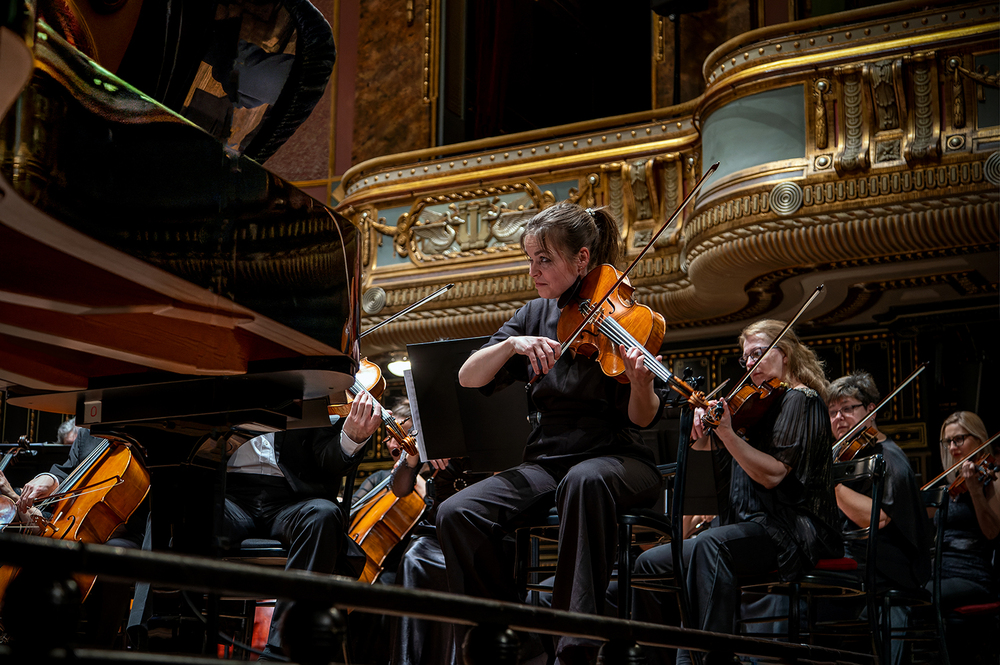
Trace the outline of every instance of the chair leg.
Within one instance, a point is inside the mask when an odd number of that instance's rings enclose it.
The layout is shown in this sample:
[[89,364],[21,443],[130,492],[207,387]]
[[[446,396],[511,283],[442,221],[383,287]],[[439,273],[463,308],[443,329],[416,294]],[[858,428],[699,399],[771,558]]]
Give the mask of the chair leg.
[[530,551],[530,536],[529,529],[520,529],[515,532],[515,557],[514,578],[515,588],[518,594],[526,597],[526,592],[528,580],[528,575],[527,570],[529,565]]
[[796,643],[800,642],[800,615],[799,602],[801,595],[801,587],[797,582],[792,584],[789,590],[788,601],[789,605],[787,634],[789,642]]
[[631,555],[632,529],[630,524],[619,525],[619,535],[618,546],[619,550],[618,565],[618,618],[625,619],[631,619],[632,590],[631,585],[631,570],[633,563]]

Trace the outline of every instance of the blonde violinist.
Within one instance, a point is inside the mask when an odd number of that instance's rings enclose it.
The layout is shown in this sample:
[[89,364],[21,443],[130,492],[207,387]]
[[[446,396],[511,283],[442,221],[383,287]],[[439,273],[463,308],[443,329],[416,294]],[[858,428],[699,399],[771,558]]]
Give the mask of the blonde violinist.
[[[762,320],[748,326],[740,335],[741,364],[749,370],[752,383],[757,387],[776,379],[773,401],[757,420],[734,426],[734,416],[724,400],[717,428],[709,434],[697,408],[692,435],[696,448],[712,448],[718,469],[729,469],[729,496],[718,524],[694,538],[683,541],[684,580],[691,606],[691,628],[734,634],[740,599],[737,576],[775,572],[784,580],[794,579],[798,572],[812,567],[818,559],[842,554],[831,481],[833,440],[823,395],[828,387],[816,353],[801,343],[790,329],[771,350],[767,350],[785,325],[780,321]],[[670,608],[677,605],[671,594],[635,591],[633,619],[654,622],[671,622]],[[636,575],[673,575],[671,545],[661,545],[639,556],[634,569]],[[669,654],[662,649],[647,650],[650,664],[669,660]],[[732,654],[712,654],[713,662],[732,662]],[[679,650],[676,663],[690,663],[690,653]]]
[[[964,491],[954,491],[948,505],[942,560],[942,611],[946,613],[955,607],[988,603],[1000,600],[1000,586],[994,561],[1000,537],[1000,498],[990,473],[971,461],[965,461],[956,472],[964,481]],[[942,464],[946,470],[975,451],[988,439],[986,427],[980,417],[970,411],[959,411],[948,416],[942,424],[940,439]],[[964,620],[959,623],[949,622],[948,647],[951,663],[986,662],[987,640],[973,633],[975,625]]]

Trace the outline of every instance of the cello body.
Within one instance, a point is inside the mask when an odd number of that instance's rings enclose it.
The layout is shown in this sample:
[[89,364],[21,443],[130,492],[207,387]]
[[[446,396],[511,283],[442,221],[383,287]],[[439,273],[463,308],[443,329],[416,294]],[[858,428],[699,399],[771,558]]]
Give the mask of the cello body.
[[418,475],[414,491],[404,497],[397,497],[388,486],[381,489],[377,495],[352,516],[348,535],[359,545],[366,555],[366,563],[359,581],[370,584],[374,583],[383,570],[383,565],[389,553],[405,536],[419,520],[426,507],[425,501],[426,487],[424,479]]
[[[149,492],[150,476],[140,459],[134,455],[128,444],[108,441],[103,444],[67,478],[59,494],[67,496],[50,505],[52,518],[43,524],[39,536],[79,542],[105,544],[119,526],[124,525]],[[19,570],[12,566],[1,566],[0,571],[0,599]],[[95,575],[73,575],[81,591],[81,602],[85,600],[94,583]]]

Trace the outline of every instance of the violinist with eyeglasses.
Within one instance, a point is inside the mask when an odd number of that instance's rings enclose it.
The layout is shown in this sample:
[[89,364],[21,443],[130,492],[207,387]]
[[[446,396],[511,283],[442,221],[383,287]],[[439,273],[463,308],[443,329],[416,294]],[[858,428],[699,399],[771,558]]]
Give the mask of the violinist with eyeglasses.
[[[988,603],[1000,600],[1000,586],[995,559],[1000,539],[1000,496],[992,473],[985,461],[997,453],[988,446],[979,455],[963,462],[958,469],[946,478],[952,482],[948,506],[942,557],[941,607],[946,614],[955,607]],[[949,469],[981,448],[988,439],[987,429],[979,416],[969,411],[958,411],[948,416],[943,422],[940,433],[940,448],[943,467]],[[950,621],[947,633],[950,659],[954,663],[982,662],[987,648],[985,636],[972,633],[975,625],[965,621],[954,625]]]
[[[723,501],[719,524],[683,542],[684,583],[690,601],[691,623],[685,627],[735,635],[740,602],[739,576],[765,574],[776,570],[781,579],[788,582],[823,558],[841,557],[843,551],[832,485],[832,434],[824,396],[828,387],[821,363],[814,351],[800,342],[791,329],[787,329],[782,321],[762,320],[745,327],[740,336],[741,362],[748,370],[753,387],[768,386],[770,391],[755,422],[740,416],[742,409],[733,414],[727,399],[710,403],[712,414],[696,408],[692,435],[694,449],[711,450],[720,476],[729,478],[728,501]],[[673,623],[676,604],[673,594],[636,590],[633,602],[633,619],[640,621]],[[672,543],[650,549],[638,557],[633,572],[634,576],[673,575]],[[668,650],[647,648],[648,663],[670,662]],[[712,663],[733,662],[733,655],[712,654]],[[676,663],[691,663],[690,652],[679,650]]]
[[[861,423],[865,423],[864,429],[855,436],[867,438],[852,459],[882,454],[885,464],[885,477],[879,525],[878,560],[875,564],[879,580],[898,589],[919,589],[926,584],[930,576],[930,535],[914,472],[907,456],[892,439],[878,428],[876,421],[876,408],[881,398],[873,377],[867,372],[859,371],[833,381],[828,392],[828,410],[834,437],[839,441]],[[864,478],[838,484],[835,489],[837,503],[842,515],[842,530],[846,532],[868,527],[871,520],[871,478]],[[864,606],[863,597],[832,602],[832,610],[860,617]],[[853,539],[845,543],[849,555],[865,567],[866,541]],[[906,626],[906,610],[901,607],[893,607],[890,619],[893,627]],[[902,640],[893,640],[893,662],[900,662]]]

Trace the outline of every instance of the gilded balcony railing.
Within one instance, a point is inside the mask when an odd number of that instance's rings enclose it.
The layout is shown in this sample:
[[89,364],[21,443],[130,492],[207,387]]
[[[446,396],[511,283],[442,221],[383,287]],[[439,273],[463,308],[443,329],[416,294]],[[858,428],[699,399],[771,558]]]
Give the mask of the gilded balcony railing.
[[754,31],[722,45],[705,61],[706,92],[683,106],[369,160],[349,171],[342,180],[340,210],[362,227],[366,322],[373,324],[448,281],[458,285],[433,307],[382,328],[365,340],[369,354],[401,348],[404,343],[491,333],[534,293],[517,240],[533,212],[562,199],[611,207],[630,252],[637,253],[710,163],[721,161],[721,168],[631,275],[641,300],[664,314],[672,337],[729,333],[754,315],[782,316],[798,307],[794,297],[825,279],[832,287],[811,317],[815,326],[872,321],[874,301],[850,296],[861,271],[892,293],[932,284],[953,289],[958,297],[996,291],[998,185],[1000,181],[1000,97],[997,86],[1000,21],[997,3],[928,6],[905,2]]

